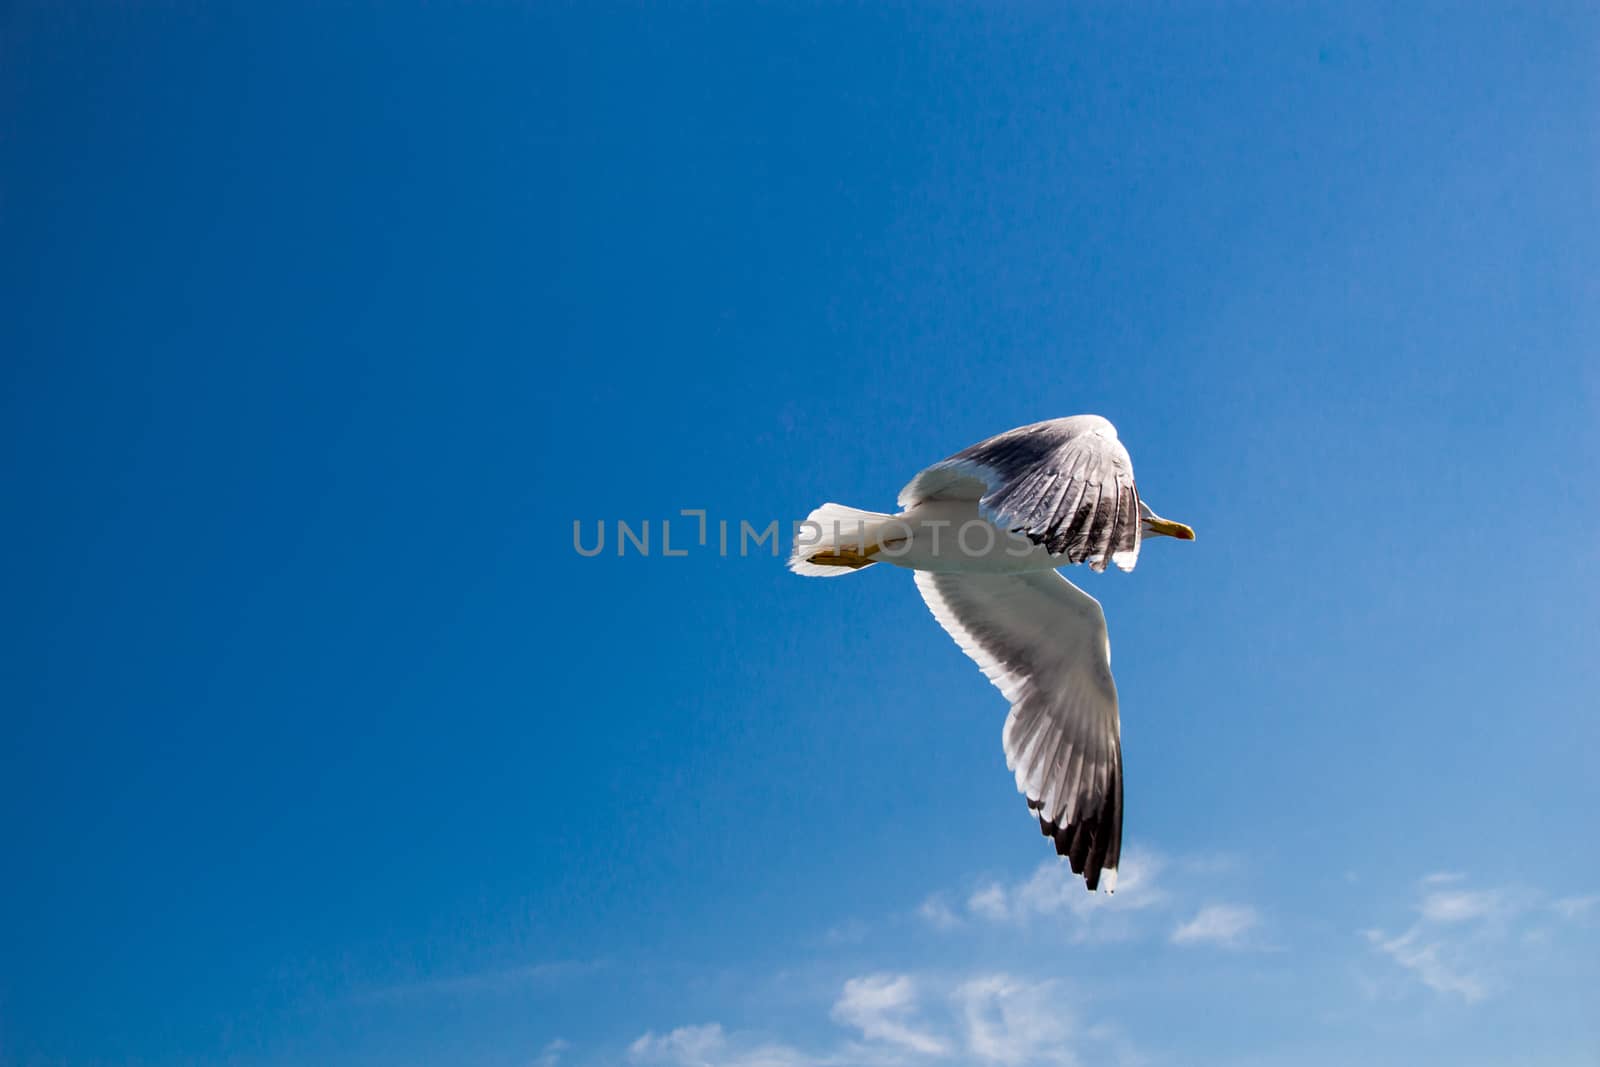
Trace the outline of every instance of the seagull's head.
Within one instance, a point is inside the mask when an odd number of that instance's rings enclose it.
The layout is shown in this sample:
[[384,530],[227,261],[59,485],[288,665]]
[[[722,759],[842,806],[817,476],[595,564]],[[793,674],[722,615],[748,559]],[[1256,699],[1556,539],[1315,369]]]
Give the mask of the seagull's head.
[[1146,504],[1141,500],[1139,504],[1143,537],[1167,536],[1182,540],[1192,541],[1196,538],[1193,529],[1187,525],[1160,517]]

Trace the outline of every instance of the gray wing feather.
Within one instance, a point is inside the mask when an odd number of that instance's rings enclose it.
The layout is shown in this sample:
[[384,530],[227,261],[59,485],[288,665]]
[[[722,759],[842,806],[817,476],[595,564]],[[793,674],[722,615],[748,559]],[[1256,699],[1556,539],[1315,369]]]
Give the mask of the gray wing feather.
[[1103,571],[1111,562],[1124,571],[1134,569],[1142,533],[1132,462],[1110,422],[1098,415],[1081,415],[1027,425],[980,442],[921,472],[900,494],[899,504],[904,509],[930,499],[977,499],[986,516],[1004,529],[1018,531],[1069,563],[1088,562],[1092,570]]
[[1121,751],[1116,688],[1111,676],[1104,618],[1097,602],[1054,571],[1005,574],[915,572],[916,583],[934,617],[1012,704],[1002,735],[1006,761],[1041,828],[1092,891],[1104,876],[1113,889],[1120,855],[1123,807]]

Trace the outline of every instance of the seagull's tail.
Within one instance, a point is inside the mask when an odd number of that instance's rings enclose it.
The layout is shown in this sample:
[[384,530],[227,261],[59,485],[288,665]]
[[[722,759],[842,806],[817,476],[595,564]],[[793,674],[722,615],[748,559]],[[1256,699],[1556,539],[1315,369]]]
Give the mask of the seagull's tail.
[[848,574],[878,562],[874,557],[883,549],[878,534],[895,517],[886,514],[856,509],[833,503],[826,503],[810,513],[797,529],[793,549],[788,562],[789,569],[804,576],[833,577]]

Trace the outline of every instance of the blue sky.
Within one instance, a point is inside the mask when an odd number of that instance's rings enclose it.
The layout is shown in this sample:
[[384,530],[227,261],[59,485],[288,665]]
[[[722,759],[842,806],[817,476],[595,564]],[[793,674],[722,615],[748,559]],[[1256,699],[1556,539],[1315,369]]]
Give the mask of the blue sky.
[[[7,875],[0,883],[0,1064],[809,1067],[831,1064],[1595,1063],[1600,1057],[1599,718],[1600,430],[1599,20],[1573,5],[1406,14],[1362,5],[1233,10],[919,6],[140,9],[16,3],[0,14],[0,232],[5,626],[0,781]],[[883,509],[917,469],[1000,429],[1082,411],[1117,422],[1150,502],[1200,539],[1149,545],[1134,575],[1071,574],[1106,606],[1122,703],[1128,798],[1123,888],[1110,900],[1072,887],[1015,795],[999,745],[1005,704],[927,615],[907,574],[879,567],[839,583],[798,580],[769,556],[576,554],[572,522],[794,519],[825,499]]]

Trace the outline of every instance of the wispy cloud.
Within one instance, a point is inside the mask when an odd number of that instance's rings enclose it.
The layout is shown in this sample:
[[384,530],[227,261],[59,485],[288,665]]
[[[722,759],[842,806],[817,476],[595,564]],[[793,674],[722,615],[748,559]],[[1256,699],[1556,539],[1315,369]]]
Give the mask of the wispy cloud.
[[1564,897],[1552,901],[1551,908],[1557,915],[1567,920],[1575,920],[1586,916],[1592,913],[1600,903],[1600,894]]
[[1007,889],[999,883],[990,883],[972,893],[967,902],[967,910],[977,917],[991,921],[1004,921],[1012,916]]
[[1373,945],[1400,966],[1411,972],[1429,988],[1441,994],[1455,994],[1469,1002],[1481,1000],[1488,994],[1488,986],[1485,979],[1451,957],[1458,953],[1457,947],[1444,940],[1428,939],[1424,927],[1414,926],[1404,934],[1391,938],[1376,930],[1368,930],[1364,934]]
[[1462,922],[1494,916],[1505,916],[1511,909],[1510,903],[1502,892],[1482,890],[1452,890],[1428,892],[1422,899],[1419,910],[1423,918],[1430,921],[1445,923]]
[[[1120,998],[1142,995],[1151,983],[1140,963],[1160,954],[1188,956],[1180,973],[1163,978],[1163,992],[1217,979],[1199,948],[1263,950],[1262,933],[1270,928],[1291,936],[1304,926],[1280,906],[1268,914],[1245,894],[1248,864],[1225,856],[1189,857],[1136,852],[1124,857],[1122,887],[1115,896],[1088,893],[1064,865],[1047,861],[1022,877],[969,883],[966,892],[936,891],[875,929],[893,932],[896,923],[914,922],[917,953],[960,951],[962,959],[989,958],[999,967],[955,972],[927,966],[909,970],[853,965],[851,978],[835,970],[819,986],[815,971],[806,984],[811,1022],[790,1012],[780,1035],[710,1022],[641,1035],[628,1048],[628,1060],[640,1067],[1053,1067],[1140,1062],[1140,1053],[1118,1037],[1114,1019]],[[1419,878],[1391,928],[1365,930],[1358,945],[1347,941],[1339,963],[1348,967],[1355,952],[1363,962],[1358,979],[1370,996],[1382,998],[1438,997],[1461,1006],[1488,1002],[1549,965],[1574,940],[1561,932],[1592,929],[1600,894],[1555,896],[1528,887],[1477,884],[1458,872],[1439,872]],[[1084,953],[1068,943],[1132,938],[1114,949]],[[1327,966],[1326,958],[1296,958],[1293,969]],[[1092,957],[1115,958],[1111,978]],[[1259,977],[1277,973],[1266,958],[1253,972]],[[1065,973],[1084,973],[1083,985],[1061,977]],[[1076,961],[1065,972],[1061,960],[1065,951]],[[1078,1021],[1093,1009],[1093,1026]],[[1373,907],[1396,906],[1370,897]]]
[[547,1043],[533,1062],[531,1067],[559,1067],[561,1056],[570,1046],[565,1040],[558,1038]]
[[862,974],[845,981],[829,1013],[834,1023],[854,1033],[813,1052],[711,1023],[643,1034],[629,1046],[628,1060],[643,1067],[918,1067],[925,1064],[991,1064],[1000,1067],[1071,1067],[1078,1062],[1069,1048],[1100,1062],[1124,1060],[1128,1054],[1108,1027],[1080,1028],[1067,1006],[1074,999],[1058,980],[1023,977],[1007,973],[984,973],[953,978],[946,974]]
[[1089,893],[1066,864],[1054,861],[1042,862],[1028,877],[1014,882],[991,880],[980,884],[955,905],[946,894],[933,894],[916,910],[920,918],[937,930],[950,931],[968,924],[1010,925],[1031,931],[1054,931],[1075,942],[1106,942],[1138,938],[1163,939],[1179,945],[1211,944],[1234,948],[1247,947],[1250,933],[1262,925],[1259,910],[1241,903],[1212,904],[1197,910],[1192,900],[1201,885],[1214,888],[1219,879],[1236,879],[1241,865],[1229,855],[1173,857],[1138,849],[1124,853],[1117,894]]
[[1464,880],[1465,876],[1461,872],[1442,871],[1428,874],[1419,879],[1422,886],[1429,886],[1456,883]]
[[945,933],[965,927],[1010,926],[1029,934],[1051,934],[1079,944],[1134,940],[1159,941],[1181,946],[1209,945],[1233,949],[1258,947],[1256,933],[1264,924],[1260,910],[1243,902],[1210,903],[1199,908],[1193,898],[1241,880],[1244,864],[1224,852],[1171,857],[1145,849],[1133,849],[1123,854],[1117,894],[1089,893],[1065,863],[1047,860],[1019,881],[990,880],[979,884],[955,903],[947,893],[932,894],[916,909],[921,921]]
[[[1057,926],[1076,940],[1126,937],[1129,931],[1115,917],[1166,903],[1167,896],[1155,881],[1165,862],[1154,853],[1134,851],[1124,855],[1117,894],[1090,893],[1063,861],[1044,861],[1028,878],[1012,884],[994,880],[979,886],[967,896],[964,906],[966,917],[983,922]],[[961,917],[945,905],[949,914],[919,909],[924,919],[944,930],[959,924]]]
[[947,930],[960,925],[962,921],[953,909],[944,894],[936,893],[926,898],[918,908],[917,913],[920,918],[936,929]]
[[1172,943],[1180,945],[1196,945],[1207,944],[1230,948],[1242,947],[1246,935],[1259,925],[1259,916],[1253,908],[1235,905],[1213,904],[1201,908],[1192,918],[1176,927],[1169,936]]
[[1551,942],[1549,919],[1571,922],[1581,917],[1600,896],[1567,897],[1552,901],[1538,889],[1523,887],[1472,888],[1462,874],[1452,872],[1427,875],[1419,880],[1414,920],[1399,934],[1373,928],[1362,932],[1369,945],[1436,993],[1475,1003],[1495,994],[1505,986],[1505,970],[1519,964],[1518,951],[1532,951]]
[[946,1051],[946,1043],[920,1027],[914,1018],[918,1005],[919,995],[914,979],[907,975],[877,974],[848,980],[832,1010],[833,1019],[859,1030],[865,1039],[884,1042],[926,1055],[940,1055]]
[[771,1042],[756,1042],[742,1036],[730,1036],[719,1023],[678,1027],[661,1036],[649,1031],[629,1045],[628,1056],[632,1063],[668,1067],[815,1067],[828,1061],[815,1058],[789,1045]]
[[1074,1028],[1055,982],[1025,983],[1003,973],[974,978],[960,985],[953,994],[962,1016],[966,1051],[982,1061],[1007,1065],[1038,1064],[1070,1064],[1075,1062],[1067,1049]]

